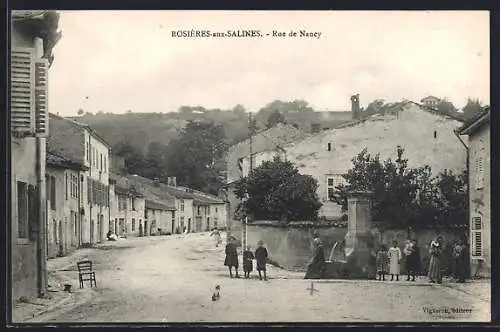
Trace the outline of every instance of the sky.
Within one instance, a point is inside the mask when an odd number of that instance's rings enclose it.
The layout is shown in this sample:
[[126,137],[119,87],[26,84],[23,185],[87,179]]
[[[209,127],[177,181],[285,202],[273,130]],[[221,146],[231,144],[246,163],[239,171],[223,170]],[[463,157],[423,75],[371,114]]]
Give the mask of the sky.
[[[469,97],[479,98],[485,105],[490,103],[490,82],[489,13],[485,11],[207,11],[62,11],[59,26],[63,36],[54,49],[55,60],[50,70],[49,83],[49,111],[65,116],[76,115],[77,111],[123,113],[129,110],[136,112],[171,112],[183,105],[230,109],[239,103],[253,113],[275,99],[287,101],[304,99],[317,110],[350,111],[350,95],[359,93],[362,107],[376,99],[395,101],[406,99],[417,101],[428,95],[446,98],[461,109]],[[214,32],[233,30],[260,30],[261,38],[191,38],[173,37],[171,32],[179,30],[207,30]],[[322,32],[319,37],[289,37],[289,32]],[[286,33],[287,37],[272,37],[273,30]]]

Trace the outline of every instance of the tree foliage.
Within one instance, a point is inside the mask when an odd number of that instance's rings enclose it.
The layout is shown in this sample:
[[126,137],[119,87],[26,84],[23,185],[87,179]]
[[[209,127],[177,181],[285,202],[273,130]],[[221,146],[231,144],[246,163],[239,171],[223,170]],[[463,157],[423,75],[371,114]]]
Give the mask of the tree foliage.
[[248,214],[255,220],[284,220],[288,221],[307,220],[316,220],[318,216],[318,211],[322,204],[320,203],[316,193],[318,186],[317,182],[312,176],[300,174],[297,168],[290,161],[282,161],[276,156],[273,161],[265,161],[258,167],[252,170],[248,177],[241,178],[236,184],[236,194],[239,199],[245,199],[238,208],[239,217],[242,217]]
[[199,122],[189,121],[177,139],[171,140],[166,148],[167,152],[165,157],[166,165],[166,172],[169,176],[173,176],[177,177],[177,182],[185,186],[214,194],[218,193],[222,185],[221,171],[223,167],[221,161],[228,147],[224,141],[225,137],[223,127],[212,122]]
[[483,108],[479,99],[468,98],[467,104],[464,106],[462,110],[464,114],[465,120],[469,120],[473,118],[484,109]]
[[277,110],[275,112],[271,114],[268,118],[266,127],[269,128],[276,126],[279,123],[285,123],[285,119],[283,115]]
[[397,146],[397,159],[381,161],[379,155],[371,156],[366,149],[352,159],[353,167],[343,176],[348,184],[336,187],[335,200],[342,205],[343,210],[347,211],[347,197],[349,191],[369,191],[373,192],[372,203],[372,216],[374,220],[380,221],[389,227],[419,228],[431,226],[467,223],[467,195],[466,188],[467,173],[455,174],[449,170],[445,170],[434,177],[429,166],[414,168],[408,167],[408,159],[403,157],[404,149]]

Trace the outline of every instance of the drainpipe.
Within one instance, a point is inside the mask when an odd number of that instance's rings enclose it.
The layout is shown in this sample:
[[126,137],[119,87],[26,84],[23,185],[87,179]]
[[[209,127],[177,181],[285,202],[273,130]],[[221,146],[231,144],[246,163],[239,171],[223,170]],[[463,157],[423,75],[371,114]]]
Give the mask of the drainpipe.
[[[46,293],[47,281],[47,275],[46,262],[47,258],[46,245],[46,225],[44,208],[46,208],[46,204],[45,191],[46,191],[45,172],[45,139],[41,137],[37,134],[35,137],[36,151],[36,159],[35,164],[37,180],[37,193],[36,191],[37,201],[36,205],[37,211],[37,222],[38,226],[37,239],[37,253],[36,257],[37,263],[37,289],[39,297],[44,297]],[[35,56],[37,59],[43,57],[43,40],[37,36],[34,40]]]
[[78,215],[77,213],[78,219],[78,224],[79,228],[78,237],[78,246],[81,247],[82,243],[82,213],[81,215],[82,209],[82,203],[81,201],[82,197],[81,193],[82,191],[82,187],[83,177],[80,170],[79,172],[78,170]]

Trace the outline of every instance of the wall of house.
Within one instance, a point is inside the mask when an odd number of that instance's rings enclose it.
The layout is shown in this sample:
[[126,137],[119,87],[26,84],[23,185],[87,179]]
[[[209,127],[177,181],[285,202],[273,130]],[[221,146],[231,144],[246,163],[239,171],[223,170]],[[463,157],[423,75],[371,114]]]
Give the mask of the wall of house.
[[[327,200],[327,175],[334,174],[345,174],[352,166],[352,159],[366,147],[371,155],[379,153],[382,160],[389,158],[396,159],[396,150],[397,144],[404,148],[409,167],[415,167],[429,165],[435,174],[446,168],[458,172],[464,171],[466,162],[466,151],[453,132],[461,123],[423,110],[417,105],[410,103],[405,106],[403,110],[391,115],[375,116],[359,124],[343,128],[326,131],[304,140],[286,146],[286,158],[297,165],[301,173],[311,175],[318,181],[319,187],[317,193],[323,205],[320,211],[320,215],[332,219],[339,218],[341,214],[340,206]],[[265,160],[270,160],[275,153],[265,152],[255,155],[254,160],[254,167],[258,166]],[[245,158],[244,163],[244,176],[248,173],[249,158]]]
[[222,203],[223,204],[213,204],[211,205],[210,214],[210,224],[208,225],[210,230],[216,227],[220,229],[224,229],[227,225],[227,213],[226,204]]
[[[71,192],[71,182],[69,181],[71,175],[79,177],[79,172],[73,170],[48,167],[47,174],[55,177],[56,185],[56,191],[55,195],[56,201],[55,206],[56,210],[52,210],[51,196],[47,197],[47,225],[48,257],[51,258],[61,255],[65,255],[75,249],[79,246],[80,226],[77,219],[73,220],[72,214],[78,216],[79,206],[79,197],[72,197]],[[66,175],[68,178],[68,187],[66,187]]]
[[[470,137],[469,149],[470,153],[469,159],[470,167],[469,179],[470,191],[470,196],[471,232],[472,230],[472,218],[480,216],[482,218],[483,236],[483,260],[472,259],[472,270],[477,271],[479,276],[491,277],[491,200],[490,196],[491,184],[490,157],[490,129],[488,125],[482,127],[479,131]],[[478,184],[478,172],[476,167],[478,158],[482,159],[483,170],[482,189]]]
[[18,233],[19,227],[17,182],[20,181],[29,185],[38,186],[35,166],[36,144],[34,138],[22,138],[24,139],[11,138],[11,193],[12,197],[11,204],[12,221],[11,225],[12,253],[12,299],[16,300],[23,296],[28,297],[36,296],[37,288],[37,262],[36,258],[37,246],[36,240],[28,237],[20,238]]
[[[310,228],[278,227],[267,225],[252,225],[248,224],[247,233],[248,244],[255,250],[258,241],[263,240],[272,260],[276,261],[279,265],[287,269],[299,271],[305,271],[313,253],[312,235],[313,231],[317,231],[324,245],[326,258],[328,261],[333,247],[336,242],[342,242],[347,232],[347,227],[326,227]],[[429,260],[429,254],[428,245],[438,234],[443,236],[446,249],[445,251],[444,270],[449,274],[452,268],[452,262],[450,246],[453,243],[466,233],[466,230],[454,229],[440,231],[432,230],[426,230],[412,233],[412,238],[416,238],[419,244],[423,273],[427,272],[427,267]],[[407,230],[400,229],[392,230],[382,230],[374,226],[371,230],[375,240],[375,246],[377,248],[382,243],[386,245],[391,245],[393,240],[398,241],[399,245],[402,249],[407,238]],[[402,267],[404,274],[404,263]]]
[[114,183],[110,183],[109,188],[109,204],[110,204],[109,208],[110,218],[109,225],[108,227],[110,231],[116,234],[117,227],[118,223],[118,204],[117,197],[115,193],[115,185]]
[[181,232],[183,231],[183,226],[188,227],[188,223],[190,219],[191,225],[191,230],[193,229],[194,221],[194,217],[195,213],[193,203],[193,199],[184,199],[184,211],[181,211],[181,199],[177,198],[175,198],[176,215],[176,222]]
[[[45,178],[43,175],[38,183],[36,168],[36,143],[35,138],[23,138],[19,139],[11,136],[11,222],[11,254],[12,300],[15,301],[22,297],[31,297],[37,295],[37,281],[39,277],[37,274],[38,265],[37,260],[37,251],[36,232],[28,233],[27,237],[19,238],[19,228],[18,201],[17,182],[20,181],[33,186],[40,187],[41,201],[45,203]],[[18,46],[35,48],[35,57],[40,58],[43,52],[43,41],[39,38],[28,38],[21,34],[14,26],[11,30],[11,43],[12,47]],[[41,169],[41,174],[45,174],[45,165],[44,161],[46,157],[46,138],[40,138],[41,147],[40,151]],[[31,221],[38,224],[39,220],[38,215]],[[46,212],[44,208],[43,213],[44,220],[46,217]],[[42,279],[42,284],[46,284],[46,280]]]

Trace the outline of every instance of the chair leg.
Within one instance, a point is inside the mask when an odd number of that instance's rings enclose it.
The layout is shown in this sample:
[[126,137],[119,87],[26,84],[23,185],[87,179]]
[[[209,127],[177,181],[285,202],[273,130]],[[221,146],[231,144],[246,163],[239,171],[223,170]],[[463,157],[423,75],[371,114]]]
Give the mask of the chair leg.
[[81,277],[79,278],[80,280],[79,279],[80,287],[80,288],[84,288],[83,281]]

